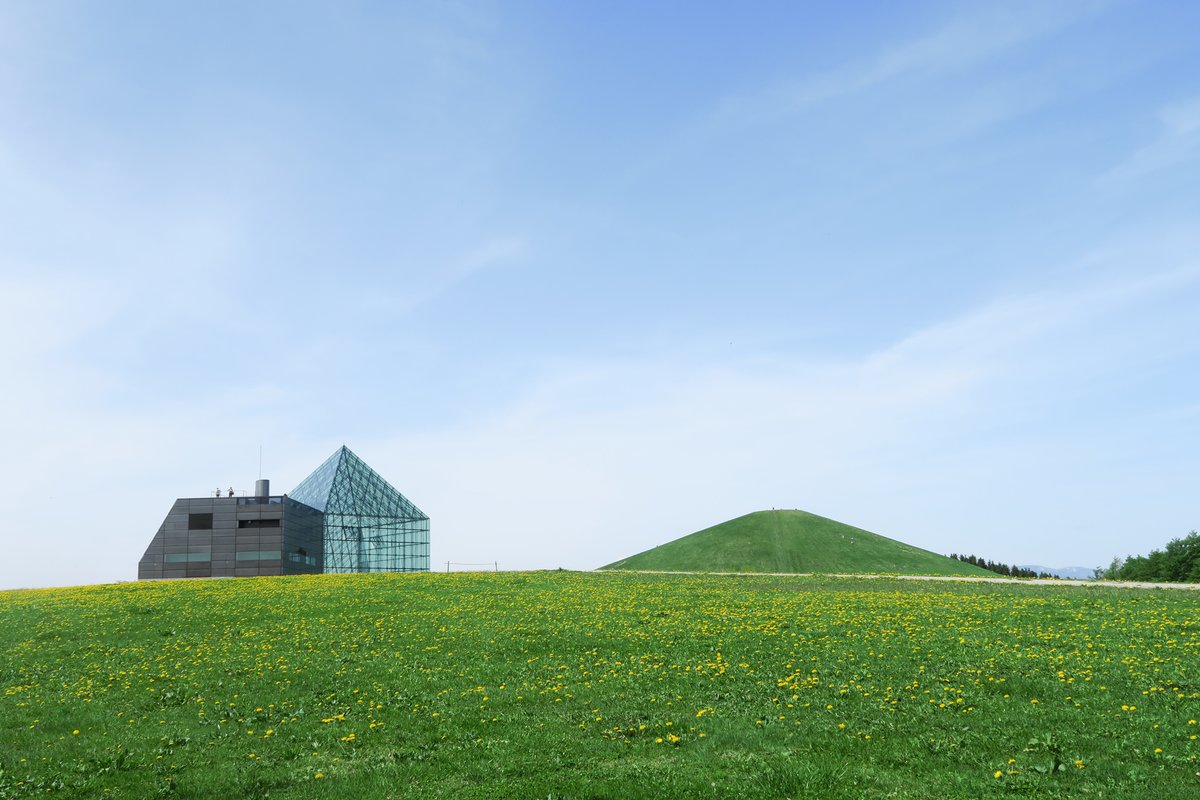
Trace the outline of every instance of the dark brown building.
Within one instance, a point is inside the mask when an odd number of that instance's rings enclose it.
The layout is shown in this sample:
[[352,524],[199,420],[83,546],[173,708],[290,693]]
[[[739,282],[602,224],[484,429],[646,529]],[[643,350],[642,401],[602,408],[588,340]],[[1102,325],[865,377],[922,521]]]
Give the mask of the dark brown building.
[[323,572],[323,513],[287,497],[265,494],[257,497],[224,497],[177,499],[138,564],[138,579],[302,574]]

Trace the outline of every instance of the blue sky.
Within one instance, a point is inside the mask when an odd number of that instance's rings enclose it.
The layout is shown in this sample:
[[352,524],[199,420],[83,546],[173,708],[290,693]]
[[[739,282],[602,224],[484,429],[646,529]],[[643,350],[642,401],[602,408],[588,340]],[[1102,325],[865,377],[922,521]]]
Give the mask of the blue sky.
[[216,485],[252,488],[263,446],[263,473],[286,491],[344,442],[432,516],[432,561],[499,561],[503,568],[593,567],[754,509],[800,507],[940,552],[972,552],[1004,562],[1094,566],[1200,528],[1200,333],[1200,7],[1190,2],[751,4],[645,3],[12,3],[0,8],[0,359],[7,381],[0,405],[1,588],[126,580],[174,497],[202,495]]

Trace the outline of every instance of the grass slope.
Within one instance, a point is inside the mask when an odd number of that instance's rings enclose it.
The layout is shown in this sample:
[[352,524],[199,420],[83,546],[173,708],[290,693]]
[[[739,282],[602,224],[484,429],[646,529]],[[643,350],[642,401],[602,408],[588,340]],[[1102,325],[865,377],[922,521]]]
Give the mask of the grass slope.
[[1175,800],[1200,796],[1197,598],[1186,592],[801,577],[560,573],[343,575],[177,581],[0,593],[0,798],[407,798],[461,800],[489,798],[823,798],[1127,798]]
[[797,510],[773,510],[752,513],[683,537],[605,566],[600,569],[718,572],[897,574],[996,576],[986,570],[824,517]]

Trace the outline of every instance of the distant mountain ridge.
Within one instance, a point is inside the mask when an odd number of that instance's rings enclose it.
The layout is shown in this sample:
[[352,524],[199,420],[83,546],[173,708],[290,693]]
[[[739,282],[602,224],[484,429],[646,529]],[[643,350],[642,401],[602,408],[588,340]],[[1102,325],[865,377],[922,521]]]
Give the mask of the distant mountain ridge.
[[1075,566],[1053,568],[1039,565],[1019,565],[1021,568],[1030,570],[1039,573],[1045,573],[1053,575],[1060,578],[1069,579],[1092,579],[1094,576],[1094,568]]
[[771,510],[755,512],[688,535],[607,565],[599,569],[663,571],[718,572],[891,574],[955,576],[986,576],[994,574],[981,568],[840,522],[799,510]]

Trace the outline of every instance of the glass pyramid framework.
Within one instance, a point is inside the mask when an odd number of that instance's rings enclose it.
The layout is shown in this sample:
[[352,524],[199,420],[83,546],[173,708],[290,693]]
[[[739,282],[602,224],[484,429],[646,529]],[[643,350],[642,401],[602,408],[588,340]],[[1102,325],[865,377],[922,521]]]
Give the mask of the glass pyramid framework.
[[294,489],[288,497],[322,512],[324,516],[324,572],[331,573],[394,571],[429,571],[429,518],[344,445]]

